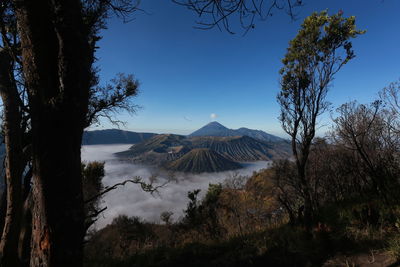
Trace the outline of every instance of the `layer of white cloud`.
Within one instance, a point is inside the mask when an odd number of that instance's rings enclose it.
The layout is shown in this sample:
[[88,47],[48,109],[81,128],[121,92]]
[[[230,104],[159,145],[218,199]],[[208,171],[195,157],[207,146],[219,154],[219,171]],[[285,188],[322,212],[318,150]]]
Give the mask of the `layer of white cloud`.
[[[138,185],[132,184],[128,184],[115,190],[110,192],[104,197],[102,205],[108,207],[99,219],[95,226],[97,228],[101,228],[108,224],[117,216],[121,214],[125,214],[129,216],[138,216],[146,220],[156,222],[160,221],[160,214],[164,211],[170,211],[174,213],[173,217],[175,220],[182,216],[188,202],[187,192],[196,189],[201,189],[201,196],[205,193],[210,183],[216,183],[223,182],[233,172],[221,172],[217,173],[189,174],[180,174],[162,188],[159,189],[159,194],[152,195],[143,191]],[[168,178],[167,174],[154,168],[120,161],[116,159],[113,153],[128,149],[131,145],[93,145],[89,146],[83,146],[81,150],[83,161],[104,161],[106,174],[103,180],[104,186],[110,186],[135,176],[140,176],[146,181],[152,176],[157,175],[156,184],[163,184]],[[251,175],[253,172],[266,167],[268,163],[264,161],[248,164],[238,172],[243,175]]]

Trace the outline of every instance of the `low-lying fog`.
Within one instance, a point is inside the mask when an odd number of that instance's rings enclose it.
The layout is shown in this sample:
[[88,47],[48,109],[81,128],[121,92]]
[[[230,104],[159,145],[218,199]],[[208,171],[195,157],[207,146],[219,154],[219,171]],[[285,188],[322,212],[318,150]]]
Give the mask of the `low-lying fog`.
[[[188,202],[187,192],[196,189],[201,189],[201,198],[207,190],[209,183],[217,183],[222,182],[231,175],[234,171],[224,171],[226,172],[195,174],[183,174],[175,175],[174,179],[158,190],[159,194],[152,194],[142,191],[139,185],[129,183],[115,190],[108,193],[103,199],[103,206],[107,206],[106,210],[95,225],[96,228],[101,228],[110,223],[117,215],[124,214],[130,216],[138,216],[148,221],[159,222],[161,213],[165,211],[171,211],[175,220],[182,216]],[[156,175],[157,179],[154,185],[159,185],[165,183],[168,178],[168,174],[151,167],[119,161],[112,153],[127,150],[131,145],[122,144],[124,145],[94,145],[82,146],[82,160],[87,162],[94,161],[105,161],[105,176],[102,183],[106,186],[111,186],[119,182],[139,176],[145,181],[149,181],[148,177]],[[239,174],[249,176],[253,171],[257,171],[268,166],[268,162],[264,161],[250,163],[246,163],[244,168],[238,171]]]

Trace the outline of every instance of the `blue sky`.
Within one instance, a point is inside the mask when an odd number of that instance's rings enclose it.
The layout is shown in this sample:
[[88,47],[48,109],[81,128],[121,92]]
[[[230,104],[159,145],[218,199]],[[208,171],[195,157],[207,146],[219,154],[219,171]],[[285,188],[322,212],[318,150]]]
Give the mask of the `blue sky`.
[[[167,0],[142,1],[141,7],[147,14],[139,12],[134,16],[135,20],[125,24],[121,20],[114,18],[110,20],[107,30],[103,32],[103,36],[98,53],[102,81],[106,82],[119,72],[133,74],[140,82],[140,94],[133,102],[143,107],[133,116],[123,113],[117,118],[127,122],[126,129],[136,131],[163,132],[187,134],[213,120],[209,117],[213,113],[217,115],[216,120],[230,128],[248,127],[283,136],[278,119],[279,107],[275,100],[279,89],[279,71],[288,43],[296,34],[303,19],[314,11],[328,10],[329,14],[343,10],[345,16],[355,15],[357,27],[368,32],[353,41],[356,57],[336,75],[328,99],[334,108],[352,99],[364,103],[371,102],[377,95],[378,90],[400,78],[400,0],[345,0],[304,0],[305,5],[297,10],[297,21],[292,21],[284,12],[277,12],[266,21],[257,21],[255,29],[242,36],[240,27],[234,29],[239,33],[234,35],[216,29],[203,31],[193,28],[197,19],[196,15],[190,11]],[[329,113],[323,119],[322,124],[329,125]],[[105,120],[99,128],[112,128]]]

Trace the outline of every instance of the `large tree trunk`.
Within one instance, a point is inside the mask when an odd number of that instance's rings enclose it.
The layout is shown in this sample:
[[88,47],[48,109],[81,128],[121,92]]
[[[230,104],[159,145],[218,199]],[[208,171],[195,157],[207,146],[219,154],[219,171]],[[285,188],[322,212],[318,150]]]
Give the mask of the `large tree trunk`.
[[[0,229],[2,229],[4,228],[4,224],[6,215],[7,205],[7,191],[6,187],[4,187],[4,191],[2,193],[1,191],[0,215]],[[3,185],[5,186],[5,184]]]
[[3,124],[5,143],[6,154],[5,169],[5,178],[7,190],[7,209],[0,246],[1,259],[0,260],[2,266],[18,266],[18,246],[21,216],[22,202],[21,189],[22,171],[23,173],[22,146],[21,115],[18,102],[19,94],[13,76],[13,68],[11,56],[7,50],[3,49],[0,52],[0,94],[3,102],[4,110],[4,120]]
[[87,110],[90,75],[90,68],[92,61],[87,32],[82,20],[80,0],[57,0],[47,1],[15,0],[19,34],[21,38],[24,76],[28,90],[31,115],[32,131],[33,184],[32,191],[33,200],[32,223],[33,224],[30,266],[81,266],[83,255],[84,219],[82,188],[80,147]]
[[[31,241],[32,233],[32,205],[33,207],[32,200],[31,184],[32,176],[32,169],[31,167],[25,175],[24,179],[24,183],[22,196],[24,204],[23,205],[19,243],[18,253],[20,261],[20,267],[28,267],[30,264]],[[31,155],[31,152],[25,150],[29,156]]]
[[306,170],[306,166],[308,158],[308,154],[309,146],[308,148],[307,146],[306,151],[302,151],[302,157],[300,161],[297,165],[298,169],[298,174],[300,182],[301,189],[303,196],[304,201],[303,218],[303,224],[307,233],[311,233],[313,224],[314,224],[314,211],[312,203],[312,195],[310,187],[310,183],[307,177]]
[[33,195],[29,194],[24,202],[21,223],[21,227],[19,240],[19,244],[18,253],[21,267],[28,267],[30,264],[31,241],[32,233],[32,215],[31,211],[32,207],[32,196]]

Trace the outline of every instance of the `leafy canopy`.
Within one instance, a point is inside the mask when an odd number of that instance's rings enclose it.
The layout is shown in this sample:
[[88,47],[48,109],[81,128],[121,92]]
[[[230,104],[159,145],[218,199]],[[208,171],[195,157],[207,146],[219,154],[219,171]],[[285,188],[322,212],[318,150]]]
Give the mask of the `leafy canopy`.
[[365,33],[365,31],[356,29],[355,21],[355,17],[343,18],[341,12],[331,16],[329,16],[326,10],[319,13],[315,12],[305,19],[296,37],[291,41],[285,57],[282,61],[285,66],[281,71],[282,72],[288,67],[293,67],[296,63],[299,64],[314,61],[323,61],[328,59],[338,48],[343,47],[345,51],[344,57],[339,56],[338,59],[339,63],[346,64],[350,59],[354,58],[354,53],[352,49],[352,44],[350,39]]
[[282,61],[284,65],[279,72],[282,76],[281,83],[281,91],[277,98],[282,110],[280,120],[282,121],[284,130],[291,135],[295,135],[303,123],[304,135],[314,134],[316,117],[322,113],[327,109],[328,105],[325,99],[330,83],[333,79],[334,75],[347,63],[355,57],[352,45],[351,39],[366,32],[356,28],[354,16],[346,18],[342,17],[342,12],[330,16],[326,10],[319,13],[315,12],[305,19],[296,37],[290,41],[286,54]]

